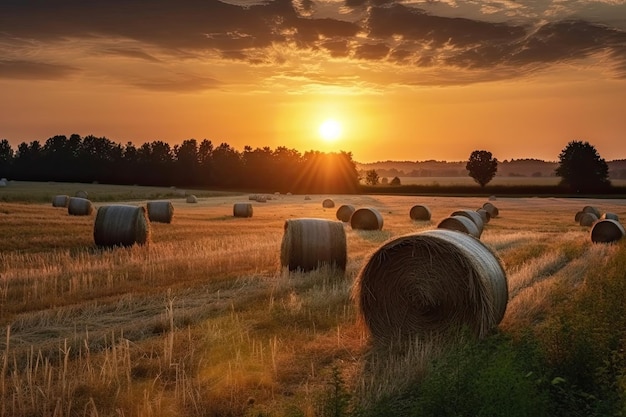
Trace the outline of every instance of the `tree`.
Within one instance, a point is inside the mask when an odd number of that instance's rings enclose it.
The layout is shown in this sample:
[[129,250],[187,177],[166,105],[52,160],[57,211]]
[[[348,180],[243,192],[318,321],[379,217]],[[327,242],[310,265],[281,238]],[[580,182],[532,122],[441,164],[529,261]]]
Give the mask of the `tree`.
[[491,152],[483,150],[474,150],[471,154],[467,163],[466,168],[472,178],[482,187],[483,187],[492,180],[496,173],[498,162],[496,158],[493,158]]
[[559,156],[559,165],[555,171],[556,175],[561,177],[561,185],[567,187],[576,192],[590,192],[609,187],[611,182],[608,179],[608,166],[605,160],[601,158],[594,146],[587,142],[577,141],[570,141],[562,151]]
[[401,181],[399,177],[397,176],[395,176],[390,182],[389,184],[392,186],[399,186],[401,185]]
[[379,176],[377,172],[374,169],[366,171],[365,181],[367,185],[377,185],[379,180]]

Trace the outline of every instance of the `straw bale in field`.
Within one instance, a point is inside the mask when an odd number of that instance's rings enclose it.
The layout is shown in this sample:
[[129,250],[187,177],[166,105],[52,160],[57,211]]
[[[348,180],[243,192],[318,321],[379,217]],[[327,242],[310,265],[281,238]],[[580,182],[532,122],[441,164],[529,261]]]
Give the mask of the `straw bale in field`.
[[382,230],[384,222],[383,217],[377,209],[364,207],[365,208],[360,208],[355,211],[350,218],[350,222],[352,229],[359,230]]
[[256,194],[252,194],[250,195],[249,196],[249,200],[254,201],[257,199],[258,195]]
[[64,207],[64,208],[68,207],[70,198],[68,195],[55,195],[57,196],[53,197],[52,204],[53,207]]
[[68,215],[75,215],[79,216],[84,215],[90,215],[94,212],[94,207],[91,201],[87,199],[78,197],[70,197],[68,204]]
[[352,292],[361,321],[368,329],[375,342],[386,344],[404,340],[426,339],[465,327],[469,328],[476,336],[483,337],[502,320],[506,310],[508,298],[507,280],[505,272],[498,258],[486,245],[469,235],[448,230],[438,229],[401,236],[387,242],[373,253],[357,276]]
[[319,219],[304,218],[287,220],[284,225],[284,233],[281,245],[281,265],[292,271],[296,270],[309,271],[316,269],[322,265],[329,265],[342,270],[346,269],[347,255],[346,237],[344,228],[341,222]]
[[83,190],[80,190],[75,193],[75,197],[83,198],[86,199],[88,198],[88,194],[87,192]]
[[266,203],[268,199],[267,196],[263,195],[257,195],[256,201],[262,203]]
[[590,212],[585,212],[580,216],[579,220],[579,224],[582,226],[588,227],[593,225],[597,220],[598,222],[598,217],[594,214]]
[[605,212],[607,213],[603,213],[600,219],[609,219],[619,221],[619,217],[617,214],[609,212]]
[[485,224],[489,223],[491,216],[484,208],[479,208],[475,210],[480,215],[483,222]]
[[427,221],[431,219],[431,211],[427,206],[423,205],[415,205],[411,207],[409,214],[411,220],[422,221]]
[[188,203],[197,203],[198,201],[196,196],[192,194],[191,194],[187,196],[186,201]]
[[246,218],[248,217],[252,217],[253,213],[253,208],[251,203],[235,203],[233,207],[233,216],[236,217],[242,217]]
[[8,184],[9,183],[5,180],[7,179],[0,179],[0,187],[6,187]]
[[306,196],[305,195],[304,200],[311,200],[311,197],[310,196]]
[[351,205],[341,205],[338,209],[336,213],[336,215],[337,219],[343,222],[349,222],[351,217],[355,210],[355,207]]
[[484,209],[490,214],[490,218],[493,218],[498,217],[499,213],[499,209],[494,205],[491,203],[487,202],[483,204],[483,209]]
[[451,230],[468,234],[476,238],[480,238],[481,232],[473,221],[467,217],[458,215],[456,215],[444,219],[438,224],[437,228]]
[[492,195],[489,197],[489,201],[496,201],[497,199],[498,198],[494,195]]
[[174,212],[174,208],[171,202],[166,200],[160,201],[151,201],[147,202],[147,209],[148,217],[151,222],[171,223],[173,216]]
[[479,213],[473,210],[459,210],[452,213],[451,216],[462,216],[466,217],[471,220],[475,224],[479,231],[479,235],[483,233],[484,228],[484,224],[482,218]]
[[335,204],[333,200],[331,199],[325,199],[324,201],[323,199],[322,206],[325,208],[331,208],[335,207]]
[[618,241],[624,237],[625,233],[624,227],[617,220],[609,219],[603,219],[594,223],[590,233],[592,242],[597,243],[610,243]]
[[111,247],[112,246],[131,246],[135,244],[144,244],[149,241],[150,233],[150,223],[147,217],[146,210],[143,206],[119,205],[102,206],[98,210],[94,226],[94,241],[97,246]]
[[585,213],[589,213],[593,214],[598,218],[600,218],[601,214],[601,213],[595,206],[591,206],[587,205],[589,206],[584,206],[582,210],[584,214]]
[[581,216],[585,213],[583,211],[579,211],[575,214],[575,218],[574,219],[576,223],[580,224],[580,220]]

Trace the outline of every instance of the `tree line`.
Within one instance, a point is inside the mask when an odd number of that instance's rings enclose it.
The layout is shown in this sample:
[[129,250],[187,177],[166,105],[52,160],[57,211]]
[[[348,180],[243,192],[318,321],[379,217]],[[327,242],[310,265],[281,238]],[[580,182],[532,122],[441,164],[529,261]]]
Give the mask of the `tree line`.
[[247,146],[240,152],[224,142],[216,146],[209,140],[188,139],[172,147],[167,142],[155,140],[137,147],[130,142],[122,145],[104,137],[72,135],[68,138],[64,135],[53,136],[42,143],[38,140],[20,143],[14,152],[7,139],[0,140],[0,177],[28,181],[88,182],[189,187],[208,187],[306,193],[355,193],[360,180],[351,152],[324,153],[317,151],[308,151],[303,154],[296,150],[281,146],[274,149],[268,147],[254,148]]

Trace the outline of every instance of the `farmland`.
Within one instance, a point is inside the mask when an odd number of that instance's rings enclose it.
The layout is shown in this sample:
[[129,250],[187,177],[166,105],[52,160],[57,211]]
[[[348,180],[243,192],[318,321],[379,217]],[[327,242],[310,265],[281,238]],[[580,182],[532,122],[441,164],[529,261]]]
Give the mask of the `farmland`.
[[[201,416],[321,415],[329,381],[338,380],[355,396],[371,403],[408,387],[417,374],[424,372],[436,348],[426,347],[402,363],[375,365],[368,333],[360,324],[350,295],[352,283],[370,253],[392,237],[431,229],[454,210],[480,208],[485,198],[346,195],[311,195],[308,201],[301,195],[279,195],[264,203],[253,202],[254,215],[250,218],[232,217],[233,203],[248,202],[248,194],[197,192],[198,204],[188,204],[178,190],[131,186],[112,189],[92,183],[88,191],[97,208],[110,202],[141,205],[154,198],[169,198],[175,207],[172,224],[152,223],[149,245],[100,250],[93,243],[94,216],[68,216],[66,208],[53,208],[49,202],[55,194],[67,192],[67,185],[17,183],[8,201],[0,203],[0,379],[0,416],[54,415]],[[574,222],[574,214],[588,204],[626,219],[626,201],[553,198],[502,198],[494,201],[501,213],[486,226],[481,238],[501,259],[508,277],[509,305],[497,332],[512,338],[546,323],[554,306],[583,287],[588,276],[622,253],[624,245],[593,245],[588,230]],[[322,201],[330,196],[336,203],[377,208],[385,219],[382,231],[356,231],[346,226],[348,261],[345,276],[326,268],[308,273],[289,273],[278,265],[285,219],[311,217],[335,220],[336,208],[322,208]],[[412,222],[408,211],[414,204],[426,204],[433,214],[430,222]]]

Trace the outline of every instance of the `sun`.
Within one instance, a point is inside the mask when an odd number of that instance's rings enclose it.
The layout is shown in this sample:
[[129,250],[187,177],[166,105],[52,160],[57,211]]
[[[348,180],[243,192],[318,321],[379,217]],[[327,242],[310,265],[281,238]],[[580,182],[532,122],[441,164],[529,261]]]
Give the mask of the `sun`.
[[318,130],[320,137],[324,140],[328,142],[333,142],[340,138],[342,131],[342,127],[340,123],[336,120],[332,119],[327,119],[320,125]]

